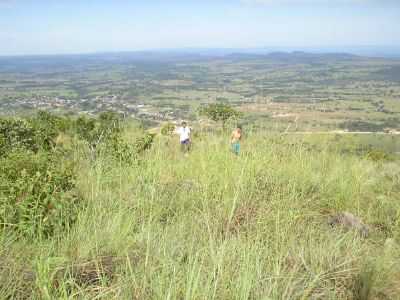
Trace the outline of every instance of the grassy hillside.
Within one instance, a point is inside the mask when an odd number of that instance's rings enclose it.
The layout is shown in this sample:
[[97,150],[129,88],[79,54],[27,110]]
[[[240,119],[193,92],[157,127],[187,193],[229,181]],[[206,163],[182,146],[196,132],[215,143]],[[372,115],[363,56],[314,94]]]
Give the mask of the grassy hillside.
[[[52,151],[62,149],[64,154],[58,154],[60,164],[72,164],[74,189],[80,203],[68,213],[74,214],[73,221],[46,235],[15,230],[13,225],[3,223],[0,248],[0,299],[30,298],[35,299],[400,299],[400,162],[393,154],[375,155],[346,148],[341,138],[285,136],[254,132],[245,135],[242,154],[238,157],[230,153],[226,134],[220,132],[196,133],[193,150],[187,158],[180,154],[176,137],[156,136],[150,149],[140,151],[128,160],[120,153],[114,154],[99,145],[95,152],[77,136],[69,132],[59,135]],[[356,230],[348,230],[328,224],[329,216],[346,211],[360,217],[369,228],[368,237],[361,236]],[[126,126],[121,135],[128,145],[137,145],[145,134],[136,125]],[[7,195],[2,191],[2,214]],[[15,172],[25,172],[21,165]],[[42,218],[38,228],[46,223]],[[2,159],[11,159],[9,153]],[[31,155],[40,155],[40,150]]]

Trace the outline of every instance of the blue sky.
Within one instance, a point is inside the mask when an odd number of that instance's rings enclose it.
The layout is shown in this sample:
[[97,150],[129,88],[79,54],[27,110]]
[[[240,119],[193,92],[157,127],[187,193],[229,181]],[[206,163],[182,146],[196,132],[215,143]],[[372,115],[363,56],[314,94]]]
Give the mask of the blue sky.
[[73,53],[138,50],[161,48],[242,48],[279,46],[284,47],[312,47],[375,46],[400,46],[400,0],[140,0],[0,0],[0,55]]

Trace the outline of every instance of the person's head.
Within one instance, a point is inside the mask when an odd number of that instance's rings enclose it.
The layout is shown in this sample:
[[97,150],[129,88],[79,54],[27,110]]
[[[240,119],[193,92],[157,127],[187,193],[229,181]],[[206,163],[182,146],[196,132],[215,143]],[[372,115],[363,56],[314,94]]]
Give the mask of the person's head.
[[183,128],[184,126],[184,129],[187,125],[187,124],[184,120],[181,124]]
[[241,125],[237,125],[237,127],[236,127],[238,131],[242,131],[242,126]]

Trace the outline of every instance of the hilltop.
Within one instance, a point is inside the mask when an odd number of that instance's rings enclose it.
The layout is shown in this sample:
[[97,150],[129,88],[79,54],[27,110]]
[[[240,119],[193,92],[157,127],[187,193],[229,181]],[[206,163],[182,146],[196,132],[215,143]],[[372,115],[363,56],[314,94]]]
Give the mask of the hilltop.
[[[399,296],[400,252],[399,216],[400,212],[400,161],[390,149],[397,149],[396,141],[384,136],[363,137],[334,135],[281,135],[258,130],[246,131],[239,158],[230,153],[227,132],[216,130],[209,132],[194,131],[192,151],[188,157],[181,155],[176,137],[167,135],[148,135],[137,123],[122,123],[112,114],[102,114],[99,119],[56,117],[43,113],[28,120],[2,120],[2,128],[8,128],[7,135],[0,130],[1,150],[14,143],[14,149],[1,152],[1,198],[2,224],[0,254],[0,299],[34,298],[161,299],[395,299]],[[366,230],[339,226],[335,223],[344,211],[353,214]],[[30,132],[32,139],[24,139],[24,132]]]

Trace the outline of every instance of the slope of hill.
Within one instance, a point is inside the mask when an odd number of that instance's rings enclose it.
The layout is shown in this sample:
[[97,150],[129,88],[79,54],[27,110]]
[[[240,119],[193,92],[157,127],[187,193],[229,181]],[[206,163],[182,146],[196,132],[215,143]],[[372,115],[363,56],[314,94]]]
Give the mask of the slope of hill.
[[[192,153],[187,157],[182,155],[175,137],[158,136],[144,148],[148,137],[135,125],[125,123],[123,131],[109,132],[102,142],[94,138],[101,128],[114,128],[112,115],[104,115],[92,124],[90,120],[81,119],[70,123],[43,115],[28,124],[17,122],[15,126],[33,131],[35,138],[39,124],[61,124],[64,132],[56,137],[56,144],[48,149],[24,150],[23,145],[33,146],[32,141],[21,140],[22,148],[1,153],[0,169],[21,176],[11,190],[5,183],[10,179],[2,177],[1,201],[2,223],[0,251],[0,299],[68,299],[72,298],[95,299],[390,299],[395,299],[399,296],[400,252],[400,163],[398,158],[381,150],[364,148],[367,144],[348,136],[285,136],[256,132],[248,133],[243,141],[243,152],[237,157],[230,153],[226,134],[222,132],[195,133]],[[352,229],[345,223],[340,226],[334,222],[344,212],[352,213],[366,230]],[[58,158],[51,165],[35,173],[35,164],[47,161],[40,158],[44,156]],[[73,187],[77,206],[73,209],[67,203]],[[30,203],[40,204],[42,198],[46,206],[30,206],[29,214],[22,208]],[[16,157],[34,160],[34,164],[18,164]],[[14,207],[20,214],[17,219],[7,219]],[[30,171],[36,181],[24,183]],[[48,231],[49,221],[58,230]],[[8,146],[6,142],[0,133],[1,145]],[[16,194],[13,206],[8,201]],[[85,132],[78,128],[93,128]]]

